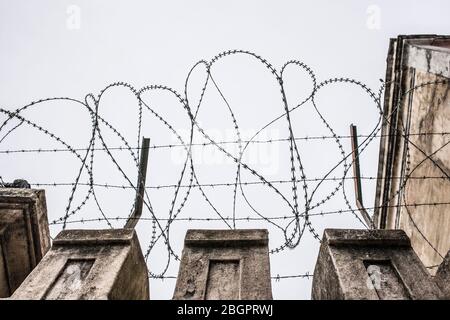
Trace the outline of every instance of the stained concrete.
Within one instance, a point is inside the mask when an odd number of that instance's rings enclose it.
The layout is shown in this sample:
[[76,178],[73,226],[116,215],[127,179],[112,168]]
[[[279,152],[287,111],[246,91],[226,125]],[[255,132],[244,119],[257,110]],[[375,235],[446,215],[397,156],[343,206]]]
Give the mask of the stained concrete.
[[348,300],[359,299],[380,300],[439,299],[443,295],[413,250],[408,236],[401,230],[361,230],[339,229],[325,229],[314,273],[312,288],[312,299],[319,300]]
[[13,188],[0,188],[0,298],[9,297],[20,285],[50,248],[50,241],[47,214],[45,194],[44,190]]
[[246,230],[188,230],[185,238],[184,247],[175,290],[173,298],[185,300],[214,300],[247,299],[255,300],[264,299],[272,299],[269,255],[268,244],[268,231],[260,229]]
[[[450,220],[448,198],[450,191],[450,184],[447,177],[450,173],[450,134],[435,134],[449,131],[450,123],[450,97],[449,93],[450,71],[450,36],[420,35],[408,35],[392,39],[387,61],[386,84],[384,107],[384,114],[392,117],[383,122],[375,206],[377,209],[374,215],[377,227],[385,229],[403,229],[410,238],[413,248],[425,265],[430,267],[439,265],[450,247]],[[434,274],[438,268],[429,268],[430,273]],[[410,133],[407,140],[402,136]],[[423,179],[421,177],[436,177]]]
[[74,300],[99,299],[120,300],[124,299],[137,300],[149,300],[149,284],[146,264],[135,231],[131,229],[116,229],[114,230],[69,230],[63,231],[54,239],[52,248],[12,296],[12,299]]

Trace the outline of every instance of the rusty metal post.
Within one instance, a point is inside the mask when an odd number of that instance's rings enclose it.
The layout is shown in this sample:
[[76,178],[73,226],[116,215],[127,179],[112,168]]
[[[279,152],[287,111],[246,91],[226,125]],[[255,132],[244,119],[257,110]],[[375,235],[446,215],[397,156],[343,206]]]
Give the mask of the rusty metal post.
[[374,225],[372,220],[370,216],[364,207],[362,194],[360,168],[358,146],[357,127],[351,123],[350,129],[352,148],[352,152],[354,181],[355,191],[356,204],[364,220],[369,228],[373,229]]
[[145,192],[145,187],[147,168],[150,139],[143,137],[142,141],[139,168],[137,189],[135,201],[133,214],[129,217],[124,227],[125,228],[130,228],[134,229],[142,214],[143,205]]

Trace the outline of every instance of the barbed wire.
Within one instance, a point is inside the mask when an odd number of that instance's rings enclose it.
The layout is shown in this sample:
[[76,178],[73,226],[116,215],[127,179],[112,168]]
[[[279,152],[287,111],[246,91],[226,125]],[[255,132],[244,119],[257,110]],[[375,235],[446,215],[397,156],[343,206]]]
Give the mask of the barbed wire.
[[[316,100],[325,87],[345,85],[354,87],[367,96],[379,115],[370,133],[356,136],[363,140],[355,147],[360,157],[374,140],[400,136],[406,141],[408,157],[410,148],[416,150],[440,170],[442,176],[423,175],[415,177],[414,172],[423,162],[417,164],[413,167],[408,164],[404,173],[397,177],[361,176],[362,180],[377,181],[386,179],[399,180],[399,189],[380,206],[365,209],[370,210],[391,207],[405,208],[412,220],[411,207],[450,205],[446,202],[408,203],[405,190],[408,180],[438,179],[446,182],[450,177],[433,158],[434,153],[429,154],[412,141],[411,137],[447,136],[450,132],[410,132],[403,126],[392,134],[381,134],[382,125],[389,124],[393,115],[399,108],[403,100],[415,90],[428,86],[435,86],[447,82],[438,81],[419,84],[402,94],[390,114],[384,114],[381,103],[386,83],[382,83],[377,90],[370,89],[366,84],[351,78],[332,78],[319,82],[311,68],[303,62],[295,60],[288,61],[278,70],[264,58],[252,52],[241,50],[231,50],[220,53],[209,60],[200,60],[190,69],[184,83],[184,92],[180,93],[171,87],[160,85],[150,85],[138,89],[125,82],[110,83],[96,95],[90,93],[82,100],[66,97],[54,97],[34,101],[17,109],[0,108],[6,118],[0,126],[0,133],[5,132],[0,139],[0,145],[12,137],[17,130],[28,127],[50,138],[59,147],[39,146],[32,148],[0,149],[1,155],[69,153],[81,164],[73,181],[48,183],[36,182],[30,183],[37,187],[70,187],[67,203],[64,214],[49,224],[62,225],[62,229],[73,223],[105,222],[111,229],[113,221],[127,221],[131,215],[114,217],[107,213],[97,195],[97,188],[112,188],[136,191],[137,187],[115,156],[114,151],[129,154],[137,171],[142,147],[140,143],[143,129],[143,119],[148,116],[160,123],[176,139],[177,143],[151,145],[149,149],[156,150],[180,148],[184,150],[184,157],[176,183],[146,186],[143,204],[151,217],[141,217],[139,221],[151,221],[150,242],[144,253],[146,261],[157,244],[166,247],[167,257],[165,265],[159,273],[148,270],[151,279],[168,279],[174,277],[165,275],[173,259],[179,261],[179,255],[174,251],[170,236],[171,227],[174,222],[211,221],[222,222],[227,228],[234,229],[237,221],[256,221],[263,222],[279,231],[284,240],[270,249],[270,253],[274,254],[297,247],[306,231],[314,238],[320,241],[319,235],[311,221],[310,217],[344,213],[349,213],[364,227],[369,227],[360,218],[358,209],[352,205],[345,187],[345,181],[355,179],[347,173],[353,165],[353,151],[347,153],[341,140],[351,138],[351,135],[338,135],[330,122],[319,109]],[[213,66],[228,57],[238,55],[247,57],[257,62],[268,71],[280,93],[280,110],[278,115],[262,126],[248,139],[242,139],[240,122],[230,102],[213,76]],[[85,146],[74,146],[42,125],[25,116],[27,111],[54,101],[76,104],[90,116],[89,138]],[[101,110],[103,95],[113,88],[124,88],[134,96],[137,110],[137,135],[132,143],[115,127],[107,120]],[[246,162],[244,157],[250,145],[286,143],[290,174],[288,179],[269,179],[254,165]],[[234,134],[235,140],[215,140],[197,120],[208,87],[216,90],[225,105]],[[204,183],[198,173],[193,155],[193,147],[208,147],[215,148],[236,166],[231,182]],[[320,177],[308,177],[300,147],[296,142],[319,141],[333,141],[340,156],[333,167]],[[189,124],[189,137],[183,137],[168,119],[159,114],[146,97],[148,92],[163,92],[172,96],[185,115],[185,119]],[[311,91],[297,104],[288,103],[284,85],[286,69],[298,68],[310,79]],[[297,136],[292,114],[306,105],[310,106],[327,131],[325,135]],[[259,186],[272,193],[283,205],[279,210],[287,215],[271,216],[256,208],[247,193],[247,186]],[[100,183],[94,179],[94,174],[97,163],[94,156],[100,151],[105,152],[109,161],[124,180],[126,184]],[[194,190],[198,191],[213,215],[209,218],[180,216]],[[219,209],[207,188],[232,187],[232,210],[228,214]],[[169,208],[162,214],[155,211],[149,191],[173,188]],[[198,101],[194,104],[189,96],[191,75],[202,67],[205,72]],[[266,129],[283,121],[289,137],[263,139],[259,137]],[[98,218],[86,219],[74,219],[91,200],[99,211]],[[333,211],[319,209],[340,193],[346,208]],[[253,216],[242,217],[237,215],[237,202],[240,198]],[[309,273],[296,275],[272,276],[274,280],[312,277]],[[121,145],[109,145],[105,140],[105,131],[117,138]],[[86,195],[76,204],[74,199],[81,187],[87,187]],[[415,227],[434,250],[441,255],[415,222]],[[394,205],[390,201],[401,194],[404,202]],[[333,183],[331,191],[322,191],[324,183]],[[254,180],[242,180],[243,172],[252,176]],[[236,145],[238,150],[232,151],[225,149],[226,145]],[[289,192],[279,189],[281,185],[290,185]],[[198,134],[204,141],[196,140]],[[134,208],[130,203],[130,214]],[[390,86],[399,84],[389,82]]]
[[[203,183],[199,185],[195,184],[191,185],[179,185],[175,184],[163,185],[146,186],[145,189],[154,189],[158,190],[170,188],[185,188],[208,187],[214,188],[217,187],[234,187],[235,182],[223,182],[221,183]],[[72,186],[75,184],[71,182],[51,182],[43,183],[31,182],[30,185],[38,187],[59,187]],[[357,177],[352,176],[346,177],[331,177],[323,179],[324,178],[309,178],[303,180],[310,182],[328,181],[332,182],[346,180],[353,180]],[[386,177],[364,176],[359,176],[358,178],[362,180],[375,180],[373,181],[382,180],[402,180],[406,177],[401,176],[397,177]],[[93,186],[98,187],[120,189],[134,189],[132,186],[120,185],[104,183],[94,183]],[[425,180],[429,179],[448,180],[449,178],[445,176],[410,176],[408,180]],[[245,186],[258,185],[262,185],[266,182],[258,181],[241,181],[240,183]],[[273,184],[284,184],[291,183],[291,180],[269,180]],[[90,183],[78,183],[79,186],[90,186]]]
[[[227,216],[220,218],[211,218],[189,217],[173,219],[168,218],[158,217],[157,219],[161,221],[168,221],[171,223],[176,222],[211,221],[221,221],[224,219],[228,221],[232,220],[243,221],[263,221],[265,218],[255,217],[246,217],[234,218]],[[425,206],[431,206],[450,205],[450,202],[429,202],[427,203],[418,203],[400,204],[383,206],[383,208],[397,208],[402,207],[409,208],[413,208]],[[122,217],[118,216],[116,217],[83,219],[66,221],[66,224],[73,223],[77,223],[100,222],[108,219],[109,221],[116,220],[116,221],[134,219],[133,217]],[[326,215],[348,213],[353,211],[346,209],[338,209],[340,210],[326,211],[322,211],[315,213],[308,213],[309,217],[316,216],[324,216]],[[271,220],[286,220],[295,219],[296,215],[285,215],[283,216],[278,216],[270,217]],[[48,224],[52,225],[63,224],[63,217],[58,220],[54,220]],[[140,221],[153,221],[154,218],[139,217],[141,218],[135,218]],[[373,207],[365,207],[366,210],[374,210],[382,208],[378,206]],[[300,213],[301,217],[305,216],[305,213]]]
[[[86,149],[88,148],[73,148],[74,151],[104,151],[108,149],[110,151],[121,151],[136,150],[136,151],[148,149],[162,149],[181,148],[186,146],[182,144],[163,144],[159,145],[150,145],[148,148],[134,147],[127,148],[123,147],[94,148]],[[72,151],[67,149],[47,148],[40,148],[38,149],[18,149],[0,150],[0,154],[29,153],[40,153],[63,152],[68,152]],[[256,140],[226,141],[219,141],[215,144],[222,145],[243,143],[256,144],[264,144],[282,142],[288,142],[290,138],[277,138],[279,139]],[[353,137],[346,135],[339,135],[337,136],[313,136],[295,137],[295,141],[312,141],[317,140],[322,141],[322,140],[348,139]],[[450,134],[450,132],[424,132],[420,133],[409,133],[408,136],[430,136],[437,135],[442,136]],[[199,147],[214,146],[214,144],[209,142],[205,142],[201,143],[193,143],[189,145],[192,147]],[[397,136],[398,135],[386,134],[372,136],[375,138],[385,138]],[[356,135],[357,138],[368,138],[368,135]]]

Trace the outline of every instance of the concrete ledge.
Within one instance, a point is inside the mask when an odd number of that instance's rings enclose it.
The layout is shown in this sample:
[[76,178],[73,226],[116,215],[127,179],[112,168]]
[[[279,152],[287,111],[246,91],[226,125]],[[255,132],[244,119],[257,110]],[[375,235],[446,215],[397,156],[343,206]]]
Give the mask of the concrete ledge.
[[361,246],[387,246],[410,247],[411,243],[409,238],[403,230],[371,230],[339,229],[325,229],[324,234],[323,241],[327,242],[330,245],[336,246],[340,245]]
[[238,245],[268,245],[268,230],[263,229],[225,230],[191,229],[187,231],[184,243],[187,245],[200,245],[198,246],[207,245],[221,246]]
[[134,234],[134,229],[121,229],[99,230],[84,230],[82,229],[78,230],[65,230],[61,231],[58,235],[53,241],[53,246],[82,245],[101,245],[108,244],[112,245],[119,244],[131,244]]

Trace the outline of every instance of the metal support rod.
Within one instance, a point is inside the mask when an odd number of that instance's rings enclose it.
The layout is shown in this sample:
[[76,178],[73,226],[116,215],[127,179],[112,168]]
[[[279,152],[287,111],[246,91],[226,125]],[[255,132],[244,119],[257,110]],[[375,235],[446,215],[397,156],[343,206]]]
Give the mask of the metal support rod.
[[145,187],[147,168],[150,139],[143,137],[142,142],[141,148],[141,152],[139,166],[138,179],[137,188],[133,213],[128,219],[124,227],[125,228],[130,228],[134,229],[140,218],[142,214],[143,204],[145,192]]
[[350,131],[352,147],[353,169],[354,178],[355,196],[356,204],[364,220],[369,228],[373,229],[374,227],[373,221],[365,208],[363,202],[361,182],[360,168],[358,147],[357,128],[355,125],[351,124],[350,127]]

